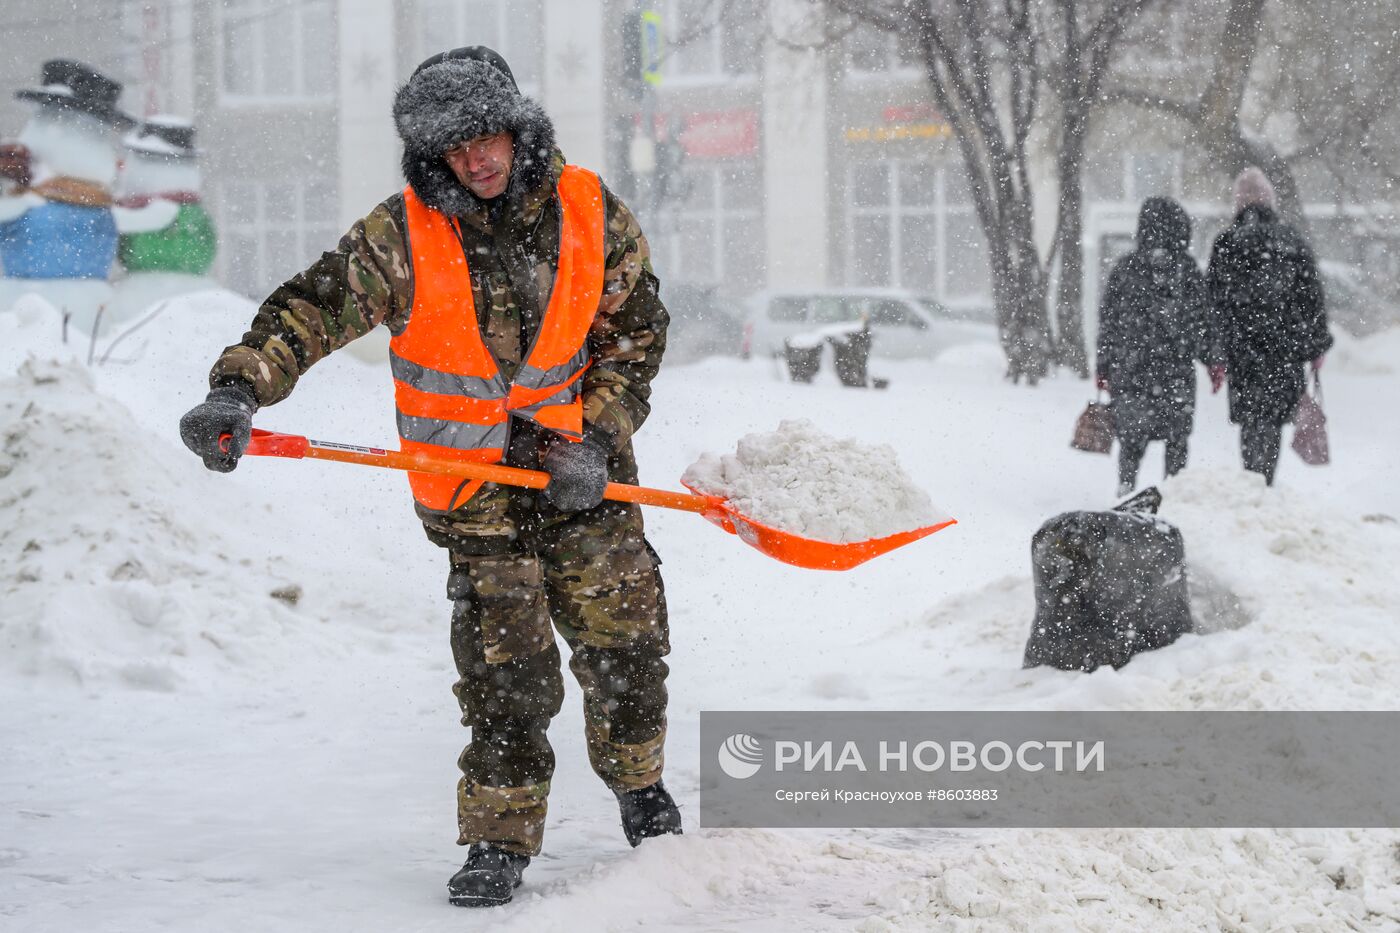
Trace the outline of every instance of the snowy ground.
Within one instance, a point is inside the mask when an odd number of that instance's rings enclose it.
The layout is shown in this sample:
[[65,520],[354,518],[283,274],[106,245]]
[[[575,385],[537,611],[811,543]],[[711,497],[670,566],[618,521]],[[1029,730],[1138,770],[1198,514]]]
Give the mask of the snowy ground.
[[[639,447],[645,483],[673,487],[687,463],[791,415],[817,417],[825,430],[895,447],[905,467],[961,524],[844,575],[802,571],[773,563],[689,514],[652,513],[649,532],[664,559],[674,643],[668,781],[690,818],[688,834],[627,848],[610,796],[587,768],[576,692],[550,733],[560,756],[545,847],[512,906],[480,914],[448,907],[443,883],[460,862],[454,827],[455,758],[463,738],[452,699],[443,556],[421,536],[401,476],[336,465],[250,460],[230,477],[210,475],[179,444],[174,422],[201,394],[207,364],[251,319],[251,305],[224,293],[183,300],[114,347],[105,365],[84,366],[88,346],[58,346],[56,326],[35,303],[0,316],[0,913],[0,929],[58,931],[801,929],[1108,930],[1126,929],[1393,930],[1400,921],[1400,833],[1393,831],[905,831],[705,832],[696,825],[700,709],[1394,709],[1400,706],[1400,491],[1392,480],[1400,445],[1395,334],[1338,348],[1326,372],[1335,464],[1307,469],[1286,450],[1276,490],[1241,473],[1222,398],[1203,395],[1189,471],[1166,485],[1163,515],[1183,528],[1198,618],[1210,632],[1093,676],[1019,669],[1032,604],[1028,539],[1043,520],[1062,510],[1109,505],[1114,464],[1067,448],[1073,419],[1088,396],[1083,382],[1057,379],[1033,391],[1001,383],[997,354],[972,347],[938,364],[880,364],[893,383],[886,393],[783,385],[769,363],[714,360],[663,372]],[[388,373],[344,353],[322,364],[288,402],[258,416],[260,425],[331,440],[394,445]],[[1144,479],[1160,475],[1160,450],[1152,449]]]

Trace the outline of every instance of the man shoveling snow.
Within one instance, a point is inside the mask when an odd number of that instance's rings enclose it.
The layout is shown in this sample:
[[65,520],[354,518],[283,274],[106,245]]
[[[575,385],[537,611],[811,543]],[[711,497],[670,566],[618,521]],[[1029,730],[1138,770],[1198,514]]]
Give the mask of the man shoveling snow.
[[521,95],[505,61],[490,50],[474,46],[425,60],[397,94],[394,109],[408,187],[380,204],[321,259],[269,296],[242,342],[225,350],[212,371],[210,397],[181,420],[182,439],[212,470],[231,471],[248,446],[253,413],[286,397],[309,366],[382,323],[389,328],[401,449],[446,460],[542,469],[552,477],[542,493],[427,472],[409,474],[417,511],[430,539],[450,552],[451,643],[460,678],[454,688],[472,738],[459,759],[458,842],[471,847],[466,863],[448,882],[451,903],[472,907],[507,903],[541,845],[555,760],[545,730],[564,700],[555,628],[573,650],[570,665],[584,691],[588,752],[594,770],[617,796],[627,841],[681,831],[680,813],[661,781],[666,730],[668,627],[658,559],[645,538],[638,506],[601,501],[607,481],[636,482],[631,436],[649,413],[650,386],[664,350],[667,320],[644,238],[631,212],[589,171],[565,163],[544,109]]

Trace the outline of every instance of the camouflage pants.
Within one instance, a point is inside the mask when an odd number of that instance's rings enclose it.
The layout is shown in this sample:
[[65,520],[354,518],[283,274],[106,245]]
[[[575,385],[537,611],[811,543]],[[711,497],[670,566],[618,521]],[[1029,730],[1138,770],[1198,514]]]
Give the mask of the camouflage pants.
[[634,506],[608,503],[505,539],[464,539],[452,548],[448,595],[454,601],[451,641],[459,678],[454,686],[471,739],[459,758],[459,844],[488,841],[511,851],[533,855],[540,850],[555,756],[545,733],[552,718],[560,711],[564,691],[555,629],[571,649],[570,668],[583,690],[587,747],[592,768],[614,792],[651,785],[661,778],[665,725],[668,628],[659,561],[643,536],[640,511]]

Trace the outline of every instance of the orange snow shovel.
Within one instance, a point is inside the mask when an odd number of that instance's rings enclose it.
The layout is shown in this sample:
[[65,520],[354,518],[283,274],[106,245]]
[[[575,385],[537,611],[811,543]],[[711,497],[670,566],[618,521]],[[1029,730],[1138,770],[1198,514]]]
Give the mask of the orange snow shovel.
[[[846,570],[956,523],[953,519],[880,538],[850,543],[836,543],[807,538],[744,517],[729,501],[717,496],[670,491],[608,482],[603,498],[697,513],[767,555],[785,563],[809,569]],[[445,461],[396,451],[312,440],[305,437],[254,429],[246,453],[251,455],[330,460],[399,470],[460,476],[506,485],[542,489],[551,481],[549,473],[485,463]]]

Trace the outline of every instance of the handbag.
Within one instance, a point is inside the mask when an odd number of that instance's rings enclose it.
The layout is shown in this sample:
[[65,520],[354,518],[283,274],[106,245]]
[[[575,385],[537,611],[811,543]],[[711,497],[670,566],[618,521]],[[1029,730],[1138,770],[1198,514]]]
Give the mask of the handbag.
[[1292,448],[1304,463],[1311,465],[1324,465],[1329,463],[1330,455],[1326,424],[1326,417],[1322,407],[1322,393],[1319,373],[1314,369],[1314,391],[1311,395],[1305,387],[1295,409],[1293,420],[1295,428],[1291,444]]
[[1110,406],[1100,401],[1091,401],[1077,419],[1071,445],[1075,449],[1092,453],[1107,454],[1111,451],[1114,434],[1114,420]]

